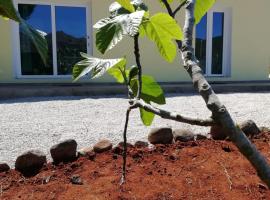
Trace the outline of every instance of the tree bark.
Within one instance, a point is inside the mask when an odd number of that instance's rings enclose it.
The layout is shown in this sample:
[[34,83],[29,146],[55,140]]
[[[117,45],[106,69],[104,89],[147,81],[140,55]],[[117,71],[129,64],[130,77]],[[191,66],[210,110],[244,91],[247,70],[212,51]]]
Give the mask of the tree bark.
[[184,33],[184,39],[182,43],[182,48],[178,50],[180,50],[184,62],[184,66],[191,78],[195,88],[200,94],[203,98],[208,108],[212,113],[212,118],[217,122],[227,131],[228,135],[232,141],[238,148],[243,155],[247,158],[256,170],[261,180],[265,182],[270,189],[270,168],[268,163],[266,159],[249,140],[246,136],[237,125],[236,125],[225,106],[221,103],[214,91],[205,78],[196,58],[194,53],[193,42],[193,31],[195,22],[194,13],[194,7],[197,0],[188,0],[186,5]]
[[193,118],[181,115],[175,112],[171,112],[154,106],[145,102],[141,99],[140,100],[134,99],[133,99],[129,101],[131,102],[133,106],[133,110],[135,108],[142,108],[147,111],[157,115],[161,117],[162,118],[171,120],[188,124],[192,125],[203,126],[211,126],[220,125],[211,118],[205,119]]

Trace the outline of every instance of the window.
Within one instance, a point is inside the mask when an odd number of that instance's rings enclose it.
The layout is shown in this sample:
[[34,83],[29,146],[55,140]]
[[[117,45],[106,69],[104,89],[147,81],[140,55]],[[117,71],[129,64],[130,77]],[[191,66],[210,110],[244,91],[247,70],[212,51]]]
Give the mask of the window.
[[34,28],[44,35],[48,44],[48,57],[46,65],[42,62],[41,57],[30,40],[25,35],[22,31],[19,25],[17,25],[15,36],[17,40],[18,49],[16,53],[18,58],[17,63],[17,77],[51,77],[70,76],[72,73],[72,66],[81,59],[80,52],[89,52],[90,37],[88,31],[88,9],[87,5],[69,5],[47,4],[43,3],[37,4],[31,4],[30,1],[18,1],[18,10],[22,17]]
[[195,54],[199,61],[200,61],[200,65],[205,75],[210,76],[230,76],[230,39],[231,35],[230,18],[229,12],[226,10],[212,10],[207,13],[196,27]]

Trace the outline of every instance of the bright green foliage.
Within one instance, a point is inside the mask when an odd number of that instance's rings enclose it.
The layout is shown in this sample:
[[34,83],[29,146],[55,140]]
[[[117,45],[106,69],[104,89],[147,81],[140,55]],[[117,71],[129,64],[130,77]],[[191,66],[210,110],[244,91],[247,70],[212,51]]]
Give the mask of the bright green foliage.
[[116,0],[121,6],[130,12],[135,12],[135,8],[134,7],[130,2],[130,0]]
[[46,65],[48,53],[48,47],[47,42],[44,36],[37,30],[36,30],[29,25],[28,26],[27,22],[23,19],[21,17],[14,7],[12,0],[0,0],[0,15],[4,17],[5,18],[11,19],[20,23],[21,25],[22,30],[25,34],[27,36],[30,38],[41,57],[41,58]]
[[130,81],[138,75],[138,67],[137,66],[133,66],[130,68],[129,77],[128,75],[129,79],[129,83],[130,85]]
[[182,40],[183,36],[183,33],[181,29],[173,18],[167,14],[163,13],[158,13],[150,18],[148,21],[144,21],[143,25],[143,29],[139,30],[141,34],[146,34],[148,38],[155,42],[161,55],[163,56],[163,58],[169,62],[172,62],[176,56],[176,46],[174,40]]
[[[144,101],[149,102],[153,102],[161,105],[166,103],[166,102],[163,91],[159,84],[157,83],[153,77],[145,75],[143,75],[142,78],[142,92],[141,97]],[[136,95],[137,92],[138,86],[138,81],[137,79],[133,79],[132,81],[131,79],[131,87],[133,91]]]
[[142,121],[145,126],[151,126],[151,125],[153,122],[155,116],[156,115],[152,113],[144,110],[145,109],[140,108],[140,116]]
[[107,72],[113,77],[115,78],[118,83],[124,83],[125,79],[124,78],[123,73],[128,73],[126,74],[127,76],[129,71],[125,71],[125,67],[122,65],[119,66],[110,68]]
[[138,33],[140,24],[141,24],[145,11],[138,11],[133,13],[120,15],[112,18],[106,18],[99,21],[94,25],[94,28],[98,29],[96,36],[96,44],[97,48],[100,52],[104,54],[106,51],[111,49],[118,43],[122,40],[124,35],[134,36]]
[[[115,2],[111,4],[109,8],[110,16],[110,17],[114,17],[122,14],[130,14],[131,12],[124,7],[119,3],[117,2]],[[138,11],[143,10],[147,12],[148,11],[148,7],[144,4],[142,0],[131,0],[130,3],[136,11]],[[127,6],[125,7],[129,7],[131,6]]]
[[[142,90],[141,97],[146,103],[150,103],[152,102],[161,105],[165,104],[166,102],[163,90],[162,89],[159,84],[155,81],[153,77],[144,75],[142,77]],[[143,125],[149,126],[151,125],[155,115],[144,110],[145,109],[140,109],[141,116],[142,122],[145,124]],[[130,85],[134,94],[136,94],[138,89],[138,79],[132,79]]]
[[[118,68],[124,71],[125,70],[126,60],[125,58],[115,59],[104,59],[96,58],[86,55],[88,54],[81,53],[82,57],[86,58],[85,59],[77,63],[73,68],[73,76],[74,82],[76,81],[87,74],[91,73],[91,77],[92,79],[97,78],[103,75],[109,70],[113,68]],[[118,74],[114,74],[112,70],[111,73],[115,78],[119,77]]]
[[[97,22],[93,27],[97,29],[96,40],[96,47],[102,54],[111,49],[122,40],[125,35],[133,37],[138,34],[141,36],[146,36],[151,40],[155,42],[162,57],[169,62],[172,62],[175,58],[177,54],[175,40],[183,40],[183,32],[175,20],[170,15],[163,13],[159,13],[151,17],[149,17],[148,7],[140,0],[117,0],[109,7],[110,16]],[[129,69],[126,69],[126,58],[114,59],[104,59],[94,58],[84,54],[81,55],[86,59],[74,65],[73,72],[74,82],[86,74],[91,74],[91,78],[96,78],[101,76],[106,72],[115,78],[117,82],[122,83],[131,88],[133,95],[137,96],[139,82],[138,77],[138,70],[137,66],[134,66]],[[162,89],[158,83],[150,76],[142,75],[142,91],[139,97],[149,104],[154,103],[162,105],[166,103],[165,97]],[[215,0],[197,0],[195,11],[196,22],[198,23],[208,10],[214,4]],[[141,108],[140,109],[140,113],[143,124],[147,126],[151,125],[154,119],[155,115]],[[168,0],[169,4],[177,0]],[[186,0],[178,0],[179,3],[183,3]]]
[[[195,19],[195,23],[198,24],[202,18],[214,4],[215,4],[216,0],[196,0],[194,13]],[[171,3],[177,1],[175,0],[167,0],[170,5]],[[179,3],[182,3],[187,0],[178,0]],[[162,5],[163,7],[164,5],[162,1],[163,0],[159,0],[159,1]]]
[[196,0],[195,9],[195,14],[194,12],[195,18],[195,23],[198,24],[201,20],[202,18],[213,5],[215,4],[216,0]]
[[128,77],[130,76],[130,72],[132,68],[131,66],[131,69],[126,69],[126,65],[122,66],[122,65],[120,66],[111,68],[107,71],[109,75],[110,75],[115,78],[118,83],[123,83],[127,85],[129,84],[129,79]]
[[[117,0],[109,7],[110,16],[97,22],[93,27],[97,29],[96,40],[96,45],[98,50],[103,54],[108,50],[112,49],[115,45],[121,41],[126,34],[132,37],[138,34],[141,36],[146,36],[151,40],[155,42],[162,57],[169,62],[172,62],[176,56],[176,45],[174,41],[183,39],[183,33],[181,29],[174,19],[170,15],[163,13],[159,13],[149,18],[149,14],[147,6],[144,4],[142,0]],[[84,54],[81,55],[86,59],[74,65],[73,72],[74,81],[76,81],[83,76],[91,72],[91,78],[96,78],[101,76],[106,72],[115,78],[117,82],[125,84],[131,88],[134,95],[136,95],[138,91],[138,87],[139,83],[138,78],[138,69],[135,65],[129,69],[126,69],[126,59],[104,59],[94,58]],[[147,103],[156,103],[161,105],[166,103],[163,91],[159,84],[155,81],[153,77],[142,75],[142,89],[140,97]],[[198,0],[195,9],[196,22],[198,22],[213,4],[214,4],[215,0]],[[151,125],[155,115],[141,108],[140,109],[141,119],[146,126]],[[172,3],[175,0],[168,0],[168,3]],[[178,0],[180,4],[186,0]]]

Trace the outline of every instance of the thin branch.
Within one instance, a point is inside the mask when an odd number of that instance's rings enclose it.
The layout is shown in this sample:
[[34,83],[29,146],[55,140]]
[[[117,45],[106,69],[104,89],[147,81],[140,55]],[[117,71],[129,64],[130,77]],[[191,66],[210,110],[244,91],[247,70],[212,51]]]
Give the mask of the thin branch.
[[173,13],[172,9],[170,5],[167,0],[162,0],[162,1],[166,8],[170,16],[174,16]]
[[[173,12],[171,7],[167,0],[162,0],[162,1],[164,4],[166,8],[168,13],[171,17],[175,19],[175,16],[180,9],[182,8],[179,8],[179,10],[177,10],[178,8]],[[179,50],[180,49],[181,51],[182,47],[182,41],[178,40],[176,40],[176,42]],[[184,1],[186,5],[187,1],[188,0]],[[181,4],[180,5],[181,7]]]
[[125,71],[121,70],[121,68],[119,68],[120,71],[124,79],[124,82],[127,87],[128,93],[128,98],[130,99],[134,98],[134,95],[129,83],[129,81],[126,75]]
[[222,127],[226,130],[228,135],[232,141],[238,148],[243,155],[247,158],[256,170],[258,175],[267,185],[270,189],[270,167],[267,160],[250,141],[245,135],[241,129],[235,125],[235,123],[230,114],[226,108],[219,100],[213,89],[205,78],[201,69],[195,56],[193,45],[193,33],[195,22],[194,11],[196,0],[187,0],[187,3],[185,15],[184,38],[183,43],[183,47],[178,49],[182,53],[182,57],[184,61],[184,66],[191,78],[194,86],[200,94],[204,100],[208,108],[212,112],[212,116],[214,120],[220,123]]
[[127,151],[127,131],[129,120],[129,116],[131,111],[131,107],[129,107],[126,112],[126,119],[124,128],[123,137],[124,142],[123,147],[124,147],[122,157],[123,155],[123,162],[122,171],[122,175],[120,183],[120,185],[123,185],[125,183],[126,179],[126,167]]
[[139,34],[137,34],[136,36],[135,34],[134,41],[134,52],[136,60],[136,62],[138,69],[138,82],[139,80],[138,90],[136,98],[139,99],[141,98],[142,86],[142,67],[140,62],[140,58],[139,43]]
[[207,119],[197,119],[183,116],[174,112],[172,112],[162,109],[158,108],[147,103],[142,100],[130,100],[133,101],[133,108],[139,107],[142,108],[147,111],[155,114],[161,117],[161,118],[173,120],[179,122],[185,123],[193,125],[202,126],[210,126],[217,125],[217,123],[212,119],[211,118]]
[[183,1],[175,10],[175,12],[174,10],[171,16],[174,18],[175,18],[176,14],[180,11],[182,7],[186,4],[187,0]]

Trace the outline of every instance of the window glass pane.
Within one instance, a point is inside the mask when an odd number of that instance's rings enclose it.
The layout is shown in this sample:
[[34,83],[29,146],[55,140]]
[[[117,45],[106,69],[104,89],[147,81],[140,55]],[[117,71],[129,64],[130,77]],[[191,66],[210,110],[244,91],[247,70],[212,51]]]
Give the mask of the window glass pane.
[[223,56],[223,42],[224,24],[224,13],[220,12],[214,12],[213,15],[213,29],[212,48],[212,70],[211,68],[212,74],[222,74]]
[[207,15],[205,15],[200,22],[196,27],[196,39],[195,50],[195,54],[197,58],[200,62],[200,65],[204,73],[206,73],[206,53],[207,35]]
[[56,27],[57,53],[57,57],[58,75],[67,75],[72,73],[72,69],[73,65],[81,59],[80,52],[87,52],[87,43],[86,12],[86,8],[80,7],[75,7],[55,6],[56,18]]
[[28,36],[24,34],[20,26],[20,39],[21,61],[21,67],[22,75],[53,75],[52,46],[52,38],[51,7],[48,5],[40,5],[22,4],[18,4],[19,13],[21,14],[22,18],[26,20],[32,27],[38,30],[43,34],[44,34],[47,40],[49,50],[48,54],[48,58],[46,66],[44,64],[38,52]]

